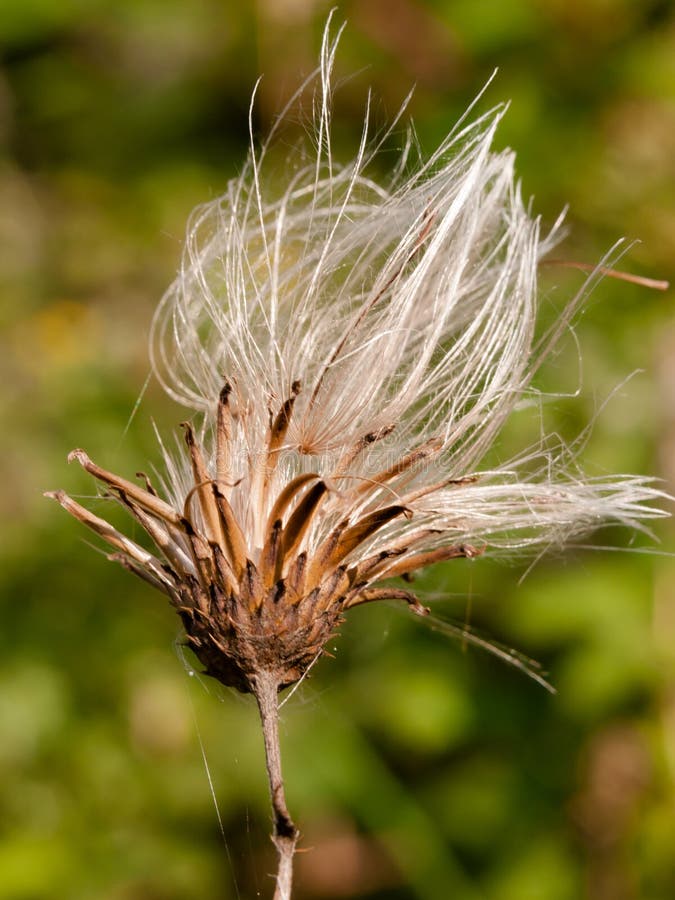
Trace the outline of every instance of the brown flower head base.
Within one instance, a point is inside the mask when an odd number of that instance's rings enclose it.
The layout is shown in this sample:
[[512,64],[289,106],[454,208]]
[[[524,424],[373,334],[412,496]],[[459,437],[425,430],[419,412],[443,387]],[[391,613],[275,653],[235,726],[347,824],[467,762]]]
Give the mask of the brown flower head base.
[[[347,609],[380,599],[404,600],[416,614],[425,615],[427,610],[412,592],[395,587],[375,586],[379,581],[407,575],[436,561],[477,555],[481,549],[467,544],[453,544],[424,552],[414,552],[416,546],[429,540],[429,532],[424,528],[404,539],[385,540],[372,555],[362,551],[388,524],[401,517],[410,520],[415,513],[406,503],[420,497],[416,489],[393,504],[374,503],[367,513],[359,513],[388,481],[408,479],[414,467],[438,449],[437,441],[424,445],[350,491],[342,492],[335,485],[348,478],[348,464],[379,437],[369,433],[339,459],[333,479],[310,472],[297,475],[273,496],[263,498],[263,505],[270,508],[260,548],[250,547],[228,496],[233,486],[232,433],[238,425],[230,409],[231,388],[223,388],[218,404],[215,466],[212,470],[190,424],[183,424],[193,480],[181,510],[161,499],[145,477],[145,489],[98,466],[80,449],[69,455],[108,488],[108,493],[121,502],[154,542],[158,555],[153,555],[60,491],[49,495],[116,549],[109,557],[169,596],[184,624],[187,641],[210,676],[243,692],[255,691],[256,679],[264,672],[281,690],[300,679],[321,651]],[[269,424],[266,459],[259,473],[249,472],[249,484],[258,474],[265,496],[271,492],[272,478],[289,426],[300,384],[295,382],[288,400]],[[326,506],[333,524],[310,554],[306,545],[311,526],[321,517]]]

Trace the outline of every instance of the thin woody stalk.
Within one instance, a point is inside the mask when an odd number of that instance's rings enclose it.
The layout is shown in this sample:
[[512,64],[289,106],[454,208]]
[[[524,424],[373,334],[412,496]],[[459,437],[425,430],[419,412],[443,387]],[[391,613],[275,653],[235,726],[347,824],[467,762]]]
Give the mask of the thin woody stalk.
[[286,803],[281,766],[278,720],[278,680],[271,673],[260,673],[257,677],[254,691],[260,712],[264,741],[267,769],[273,813],[273,827],[272,840],[278,852],[278,867],[276,879],[276,887],[273,900],[290,900],[291,896],[294,854],[299,833],[289,814]]

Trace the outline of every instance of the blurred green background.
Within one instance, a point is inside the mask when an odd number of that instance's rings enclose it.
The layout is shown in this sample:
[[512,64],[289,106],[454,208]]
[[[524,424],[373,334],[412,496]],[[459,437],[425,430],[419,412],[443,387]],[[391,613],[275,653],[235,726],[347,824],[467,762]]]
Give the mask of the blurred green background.
[[[0,284],[4,346],[0,359],[4,445],[0,694],[0,898],[15,900],[246,900],[271,896],[273,863],[260,735],[253,703],[190,676],[177,647],[178,621],[161,598],[92,551],[81,528],[40,493],[61,486],[78,495],[93,494],[92,482],[64,462],[67,451],[81,445],[108,468],[130,474],[157,461],[151,418],[166,432],[185,416],[151,383],[129,425],[148,372],[146,337],[154,306],[178,266],[185,220],[193,205],[220,194],[246,154],[248,97],[258,73],[264,73],[255,125],[263,134],[281,102],[314,66],[328,4],[303,0],[239,2],[153,0],[3,0],[0,4]],[[595,536],[600,546],[641,548],[634,554],[577,548],[539,561],[533,569],[483,559],[448,563],[422,579],[438,611],[543,661],[560,693],[554,698],[514,669],[435,632],[400,609],[367,607],[352,614],[331,651],[284,709],[283,737],[289,801],[303,832],[296,897],[382,900],[666,900],[675,896],[675,562],[651,550],[673,550],[673,526],[659,526],[660,543],[614,531]],[[411,109],[424,149],[431,151],[497,65],[500,71],[485,101],[513,100],[498,139],[517,150],[524,189],[549,224],[569,202],[571,235],[560,255],[593,263],[620,237],[642,240],[621,264],[632,271],[672,280],[675,255],[675,9],[664,0],[353,0],[337,11],[349,23],[338,54],[337,79],[348,75],[336,99],[336,138],[346,159],[357,143],[367,84],[375,88],[378,121],[385,122],[416,82]],[[629,373],[635,373],[601,413],[583,456],[589,472],[632,471],[657,474],[675,489],[675,335],[672,297],[606,279],[595,291],[577,327],[583,358],[581,395],[548,409],[549,426],[573,438]],[[579,380],[578,352],[571,338],[542,375],[544,387],[574,392]],[[562,270],[546,275],[546,294],[564,299],[581,285],[581,275]],[[504,436],[505,447],[529,443],[528,423]],[[207,759],[224,831],[222,838],[202,755]]]

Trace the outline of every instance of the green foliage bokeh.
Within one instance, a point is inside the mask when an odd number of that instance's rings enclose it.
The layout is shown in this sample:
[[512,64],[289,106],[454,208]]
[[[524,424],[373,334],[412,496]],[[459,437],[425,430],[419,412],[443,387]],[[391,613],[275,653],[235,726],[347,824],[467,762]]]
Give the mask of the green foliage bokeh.
[[[81,445],[109,468],[129,475],[158,461],[151,420],[167,433],[183,416],[151,381],[136,405],[148,375],[146,338],[152,311],[178,264],[185,221],[193,206],[220,193],[247,153],[249,96],[257,75],[263,73],[255,125],[263,134],[281,104],[313,66],[329,5],[309,0],[164,2],[153,0],[5,0],[0,6],[0,262],[3,461],[2,619],[0,665],[0,900],[242,900],[271,894],[273,858],[259,728],[251,702],[202,682],[178,647],[178,622],[163,600],[91,549],[80,526],[41,497],[44,489],[64,487],[77,496],[94,494],[92,482],[64,462],[67,451]],[[675,895],[675,688],[675,568],[652,539],[608,531],[595,540],[608,550],[575,549],[528,564],[485,560],[450,562],[420,581],[437,610],[543,662],[560,693],[551,697],[518,670],[416,622],[403,610],[367,607],[352,614],[326,657],[284,709],[283,737],[289,799],[308,851],[299,855],[297,897],[375,900],[664,900]],[[515,148],[524,190],[548,224],[570,203],[566,257],[594,263],[620,237],[639,241],[621,265],[656,278],[672,278],[675,241],[675,14],[669,2],[618,0],[352,0],[337,10],[349,22],[337,58],[336,135],[345,156],[357,145],[367,84],[374,86],[379,121],[390,119],[414,82],[411,111],[423,149],[430,151],[498,66],[487,101],[512,100],[498,140]],[[583,365],[570,339],[543,374],[547,388],[569,394],[547,411],[551,429],[573,439],[629,374],[634,373],[602,410],[583,454],[590,472],[637,471],[675,482],[675,338],[672,297],[605,280],[576,326]],[[562,270],[546,280],[547,303],[576,291],[582,276]],[[502,451],[531,441],[527,423],[507,428]],[[672,549],[672,526],[660,527],[661,549]]]

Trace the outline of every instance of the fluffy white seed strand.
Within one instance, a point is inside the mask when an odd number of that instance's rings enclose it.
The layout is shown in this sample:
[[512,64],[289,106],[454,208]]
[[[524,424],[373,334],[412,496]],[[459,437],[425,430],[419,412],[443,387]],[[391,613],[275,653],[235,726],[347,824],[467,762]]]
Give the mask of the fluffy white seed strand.
[[[348,473],[357,483],[434,436],[443,442],[440,458],[392,480],[353,511],[362,514],[392,496],[476,471],[502,425],[521,399],[547,350],[569,323],[583,290],[543,339],[536,332],[538,263],[559,238],[561,219],[546,238],[524,204],[515,178],[513,153],[492,151],[493,135],[506,108],[498,107],[470,123],[463,119],[427,162],[405,178],[412,137],[406,142],[399,167],[388,185],[375,183],[367,169],[387,134],[371,144],[367,116],[355,160],[340,167],[332,157],[330,134],[330,79],[337,42],[325,36],[318,75],[319,98],[315,108],[315,157],[308,160],[302,155],[280,191],[265,169],[267,144],[258,153],[253,146],[247,166],[222,197],[198,208],[190,220],[181,271],[160,304],[154,322],[151,351],[156,374],[173,399],[204,415],[203,433],[207,440],[224,377],[232,383],[237,422],[231,456],[240,467],[231,502],[257,547],[274,491],[264,498],[250,461],[265,458],[270,409],[285,401],[296,378],[303,383],[272,485],[277,490],[305,470],[329,479],[343,453],[367,433],[395,424],[394,435],[358,458]],[[422,524],[438,531],[429,548],[464,539],[514,549],[537,543],[557,543],[610,519],[634,527],[643,519],[661,514],[651,503],[661,495],[644,480],[627,476],[597,480],[582,479],[542,449],[529,463],[538,460],[539,476],[513,473],[510,464],[465,487],[433,490],[416,504],[414,522],[395,520],[365,546],[369,553]],[[191,477],[168,455],[168,492],[180,503]],[[328,503],[326,513],[315,520],[306,541],[314,547],[338,522]],[[331,489],[344,492],[354,488],[343,479]]]

